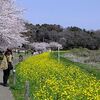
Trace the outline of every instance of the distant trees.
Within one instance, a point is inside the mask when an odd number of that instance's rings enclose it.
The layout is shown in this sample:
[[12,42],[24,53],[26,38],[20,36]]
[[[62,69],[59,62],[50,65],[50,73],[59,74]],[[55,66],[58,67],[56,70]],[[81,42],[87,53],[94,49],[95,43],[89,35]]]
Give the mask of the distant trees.
[[91,49],[96,49],[100,48],[100,30],[94,31],[87,31],[89,30],[79,28],[75,26],[75,27],[70,26],[72,27],[70,27],[64,28],[59,25],[44,24],[40,25],[39,24],[35,25],[34,25],[27,23],[26,22],[26,26],[29,31],[26,33],[24,33],[25,35],[29,37],[30,42],[45,42],[49,43],[52,42],[56,42],[60,43],[63,47],[63,49],[79,48],[80,47]]
[[45,42],[37,43],[39,42],[35,42],[31,44],[30,43],[31,50],[32,48],[34,52],[34,49],[36,51],[40,51],[38,52],[42,51],[45,51],[49,49],[49,44]]
[[68,27],[68,28],[64,30],[64,31],[60,33],[60,35],[61,33],[60,38],[64,38],[66,41],[66,45],[62,45],[66,47],[64,48],[77,48],[81,47],[91,49],[98,49],[100,46],[99,47],[100,41],[97,40],[100,40],[100,35],[99,38],[95,31],[94,32],[88,31],[85,30],[85,31],[79,28],[73,27]]
[[63,49],[62,45],[56,42],[51,42],[50,41],[49,46],[52,50],[57,50],[59,47],[59,49]]
[[21,12],[20,10],[16,8],[14,0],[0,0],[0,48],[4,48],[3,49],[8,47],[9,46],[13,47],[16,46],[20,45],[22,43],[26,42],[25,38],[22,37],[22,34],[19,33],[24,32],[26,32],[25,23],[22,19],[21,16]]
[[34,51],[42,51],[53,50],[57,50],[59,49],[57,48],[62,49],[62,45],[56,42],[49,42],[51,43],[42,42],[38,43],[40,42],[35,42],[30,44],[30,48],[34,50],[32,51],[36,50]]
[[49,24],[51,25],[47,24],[38,25],[40,24],[34,25],[26,23],[26,26],[29,31],[26,33],[22,33],[25,35],[29,37],[30,42],[45,42],[58,41],[58,33],[64,30],[63,29],[60,25],[55,25],[55,24],[53,25]]

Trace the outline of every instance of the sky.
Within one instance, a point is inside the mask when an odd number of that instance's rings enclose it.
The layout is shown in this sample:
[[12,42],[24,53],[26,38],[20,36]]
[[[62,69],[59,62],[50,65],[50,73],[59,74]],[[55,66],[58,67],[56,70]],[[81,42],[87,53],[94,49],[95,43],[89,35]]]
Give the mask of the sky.
[[24,19],[31,23],[36,24],[58,24],[65,28],[69,26],[75,26],[79,27],[83,29],[84,28],[88,30],[96,30],[100,29],[100,0],[16,0],[16,3],[18,7],[25,9],[24,13],[23,14]]

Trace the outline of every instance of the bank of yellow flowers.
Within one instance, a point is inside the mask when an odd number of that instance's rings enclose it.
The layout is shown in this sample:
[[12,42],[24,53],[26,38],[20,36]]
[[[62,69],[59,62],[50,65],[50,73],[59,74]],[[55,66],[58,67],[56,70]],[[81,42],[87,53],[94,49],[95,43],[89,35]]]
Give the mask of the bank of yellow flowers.
[[87,73],[82,71],[81,69],[74,65],[70,64],[69,66],[65,66],[62,64],[57,62],[57,60],[53,59],[50,57],[50,53],[42,53],[44,54],[37,55],[29,58],[21,63],[17,66],[17,76],[19,77],[20,81],[24,81],[28,80],[30,83],[30,98],[33,100],[100,100],[100,80],[96,80],[96,78],[91,75],[90,75]]

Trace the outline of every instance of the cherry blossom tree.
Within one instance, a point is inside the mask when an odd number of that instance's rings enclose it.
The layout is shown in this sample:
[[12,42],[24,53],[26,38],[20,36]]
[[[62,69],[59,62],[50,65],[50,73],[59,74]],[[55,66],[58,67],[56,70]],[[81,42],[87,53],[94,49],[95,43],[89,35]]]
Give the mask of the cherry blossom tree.
[[8,47],[15,47],[20,45],[21,44],[26,42],[26,38],[22,36],[23,35],[19,33],[24,32],[25,32],[27,31],[25,27],[25,23],[23,19],[22,21],[22,16],[21,12],[23,12],[17,8],[15,4],[15,0],[0,0],[0,48],[6,49]]
[[35,43],[30,44],[31,48],[33,48],[38,51],[39,50],[43,51],[47,51],[48,47],[49,49],[49,44],[45,42],[39,42],[41,43],[37,42],[33,42]]
[[52,49],[59,49],[57,48],[62,49],[63,48],[62,45],[57,42],[50,42],[49,45]]
[[35,43],[31,43],[30,46],[32,48],[38,51],[38,50],[45,51],[53,49],[54,50],[62,49],[62,45],[56,42],[52,42],[48,43],[44,42],[33,42]]

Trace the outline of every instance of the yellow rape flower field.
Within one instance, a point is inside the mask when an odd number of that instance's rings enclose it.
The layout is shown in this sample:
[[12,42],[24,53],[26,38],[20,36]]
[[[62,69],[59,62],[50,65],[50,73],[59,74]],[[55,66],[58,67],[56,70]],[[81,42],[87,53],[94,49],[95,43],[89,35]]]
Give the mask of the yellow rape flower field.
[[[88,74],[89,73],[84,72],[79,68],[76,66],[72,64],[68,65],[70,66],[65,66],[62,64],[57,62],[57,60],[53,59],[50,55],[50,53],[46,52],[48,53],[45,53],[31,57],[29,58],[17,65],[16,71],[17,75],[17,80],[18,82],[16,83],[18,87],[18,84],[22,86],[23,88],[23,84],[27,79],[30,83],[30,100],[100,100],[100,80],[95,80],[97,79],[93,76]],[[20,92],[22,90],[18,89],[17,92],[19,91]],[[21,100],[21,98],[19,99]]]

